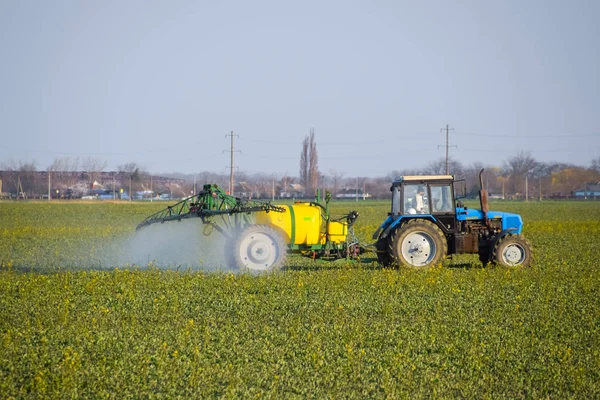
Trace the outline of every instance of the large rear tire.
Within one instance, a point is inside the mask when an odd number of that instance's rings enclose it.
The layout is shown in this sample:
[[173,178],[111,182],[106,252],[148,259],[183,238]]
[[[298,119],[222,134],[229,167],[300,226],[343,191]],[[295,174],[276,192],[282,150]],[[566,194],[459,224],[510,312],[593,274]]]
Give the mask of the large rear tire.
[[436,225],[429,221],[417,219],[411,219],[394,232],[392,239],[392,245],[394,260],[399,266],[406,266],[410,268],[421,269],[425,269],[437,264],[447,257],[447,242],[443,233]]
[[510,234],[501,238],[495,245],[492,257],[492,261],[504,267],[526,267],[530,266],[533,260],[533,253],[530,243],[522,236],[514,234]]
[[282,265],[285,258],[286,252],[284,242],[282,237],[276,230],[269,226],[265,225],[253,225],[243,230],[237,237],[234,246],[233,256],[236,264],[240,269],[253,272],[265,272],[279,269]]
[[380,264],[384,267],[388,267],[392,265],[394,260],[393,259],[393,251],[391,246],[390,237],[381,238],[375,243],[376,251],[378,262]]

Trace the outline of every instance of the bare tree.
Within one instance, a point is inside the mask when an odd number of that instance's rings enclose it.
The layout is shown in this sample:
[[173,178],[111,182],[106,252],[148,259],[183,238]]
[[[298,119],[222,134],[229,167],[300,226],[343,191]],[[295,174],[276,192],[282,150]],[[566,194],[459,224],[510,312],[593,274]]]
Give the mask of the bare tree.
[[600,155],[599,157],[592,160],[591,163],[591,169],[595,170],[596,172],[600,173]]
[[98,178],[100,174],[107,166],[107,162],[99,159],[90,157],[84,160],[82,164],[83,169],[87,172],[90,180],[90,188]]
[[[439,175],[446,175],[446,158],[440,158],[428,164],[424,171],[426,174]],[[461,163],[451,157],[448,160],[448,169],[450,174],[455,176],[459,176],[463,174],[463,167]]]
[[523,192],[525,185],[525,177],[529,177],[531,173],[539,163],[531,156],[531,153],[527,151],[522,151],[515,156],[510,158],[504,162],[503,169],[503,174],[510,178],[510,187],[513,193]]
[[300,159],[300,169],[299,174],[300,182],[304,187],[306,191],[308,188],[309,180],[308,175],[309,177],[309,140],[308,136],[303,139],[302,145],[302,149]]
[[138,190],[141,188],[142,180],[143,175],[144,176],[148,174],[144,167],[141,166],[134,162],[131,162],[119,165],[118,166],[118,171],[121,176],[121,184],[130,186],[130,191]]
[[387,199],[391,198],[391,182],[392,180],[388,177],[379,177],[372,180],[373,184],[370,189],[372,194],[374,198],[383,199]]
[[331,171],[330,169],[330,176],[332,181],[333,187],[333,193],[334,197],[338,192],[339,190],[339,186],[342,181],[344,174],[345,173],[341,172],[332,169]]
[[[40,182],[36,181],[37,162],[34,160],[30,162],[16,161],[11,159],[7,162],[2,164],[2,169],[4,170],[3,179],[3,191],[17,192],[17,195],[31,196],[35,193],[40,193],[39,190]],[[20,182],[21,187],[18,186]],[[24,193],[18,193],[22,191]]]
[[314,132],[314,128],[311,128],[310,133],[303,141],[300,162],[300,181],[305,189],[305,194],[314,194],[318,186],[319,182],[318,157]]
[[398,179],[402,176],[413,175],[420,175],[426,173],[424,170],[418,169],[404,169],[400,170],[394,170],[387,175],[386,178],[387,178],[389,182],[391,182]]
[[[481,162],[475,162],[470,165],[464,168],[462,173],[459,177],[465,180],[466,187],[469,194],[474,196],[478,194],[479,189],[479,175],[481,170],[485,168]],[[486,184],[486,190],[491,193],[490,188]],[[486,175],[489,175],[488,167],[486,169]]]
[[121,164],[117,167],[119,172],[121,173],[128,174],[133,174],[137,169],[138,171],[141,169],[136,162],[129,162],[129,163]]
[[74,158],[66,157],[58,157],[57,156],[47,170],[57,172],[76,172],[79,167],[79,157]]
[[280,181],[281,185],[281,188],[282,192],[280,193],[285,193],[287,196],[288,190],[288,188],[292,180],[287,174],[287,171],[282,177]]
[[318,156],[315,139],[314,138],[314,129],[311,129],[310,138],[310,142],[309,149],[310,147],[309,168],[309,186],[311,190],[311,193],[314,193],[318,187],[319,183],[319,178],[320,174],[318,168]]
[[61,187],[69,187],[75,185],[78,180],[77,172],[79,167],[79,157],[74,158],[66,157],[57,157],[48,168],[48,172],[52,174],[54,182],[54,186]]

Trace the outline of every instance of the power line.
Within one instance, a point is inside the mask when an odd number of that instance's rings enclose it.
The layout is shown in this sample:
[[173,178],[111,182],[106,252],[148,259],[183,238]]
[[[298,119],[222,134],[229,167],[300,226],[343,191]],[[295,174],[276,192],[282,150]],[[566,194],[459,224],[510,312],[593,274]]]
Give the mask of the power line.
[[[461,146],[461,151],[470,152],[478,152],[501,153],[513,153],[516,151],[515,148],[501,148],[495,147],[492,149],[484,149],[462,148]],[[538,149],[534,148],[532,151],[535,153],[543,154],[546,153],[581,153],[581,148],[577,149],[568,149],[560,148],[562,149],[546,150]]]
[[460,135],[470,136],[489,137],[515,138],[573,138],[596,137],[600,137],[600,133],[596,134],[575,134],[577,135],[570,134],[548,135],[522,135],[500,134],[495,134],[475,133],[461,132]]

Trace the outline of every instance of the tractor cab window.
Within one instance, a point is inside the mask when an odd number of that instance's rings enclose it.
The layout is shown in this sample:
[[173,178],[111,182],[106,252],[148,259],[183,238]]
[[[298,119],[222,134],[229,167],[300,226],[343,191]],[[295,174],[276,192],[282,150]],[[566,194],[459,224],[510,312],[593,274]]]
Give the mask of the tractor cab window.
[[431,203],[432,209],[434,213],[443,213],[452,212],[453,205],[452,196],[452,189],[451,185],[430,185]]
[[404,214],[422,214],[429,213],[429,203],[427,191],[427,186],[420,184],[408,184],[404,186],[403,194]]
[[393,185],[391,189],[392,193],[392,204],[391,215],[396,215],[400,213],[400,188],[401,187]]

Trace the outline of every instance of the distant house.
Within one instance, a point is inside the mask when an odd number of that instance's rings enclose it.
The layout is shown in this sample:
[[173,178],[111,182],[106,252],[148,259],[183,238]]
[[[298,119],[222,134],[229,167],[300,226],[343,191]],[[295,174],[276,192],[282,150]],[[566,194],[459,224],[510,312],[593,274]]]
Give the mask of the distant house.
[[335,196],[335,198],[340,200],[347,199],[363,199],[370,198],[372,194],[363,191],[362,189],[350,188],[344,188],[346,189],[341,189]]
[[132,198],[135,200],[138,200],[154,198],[156,197],[156,193],[154,191],[148,190],[145,190],[141,191],[135,191]]
[[82,199],[87,200],[93,199],[102,200],[111,200],[116,199],[125,200],[129,200],[129,196],[127,192],[122,192],[119,190],[114,191],[109,189],[99,189],[89,189],[86,195],[82,196]]
[[573,192],[574,197],[579,199],[592,198],[600,198],[600,182],[596,183],[589,183],[585,185],[581,188],[574,191]]
[[282,198],[303,198],[305,195],[305,188],[300,184],[292,183],[287,185],[287,190],[281,191],[279,197]]
[[234,185],[234,194],[239,197],[244,198],[253,198],[257,197],[257,193],[254,192],[252,185],[246,182],[242,181]]

